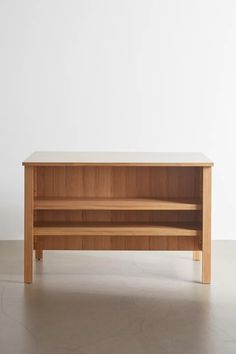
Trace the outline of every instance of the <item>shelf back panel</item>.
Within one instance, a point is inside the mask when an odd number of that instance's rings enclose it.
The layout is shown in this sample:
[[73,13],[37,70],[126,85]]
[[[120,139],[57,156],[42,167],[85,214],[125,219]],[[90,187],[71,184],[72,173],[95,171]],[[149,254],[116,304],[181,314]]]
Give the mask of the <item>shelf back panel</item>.
[[201,198],[201,177],[202,169],[198,167],[129,167],[95,166],[61,166],[56,166],[52,167],[35,167],[35,197],[63,197],[94,198],[186,198]]

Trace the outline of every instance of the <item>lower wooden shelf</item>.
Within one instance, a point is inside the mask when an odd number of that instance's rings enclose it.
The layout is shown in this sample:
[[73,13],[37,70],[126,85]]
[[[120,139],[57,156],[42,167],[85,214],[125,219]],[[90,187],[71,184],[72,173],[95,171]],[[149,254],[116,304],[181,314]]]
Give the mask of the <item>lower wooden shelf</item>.
[[118,224],[104,223],[86,223],[81,224],[75,223],[45,223],[34,227],[34,236],[177,236],[181,237],[182,236],[201,236],[201,231],[196,225],[188,224],[166,224],[134,223],[122,223]]

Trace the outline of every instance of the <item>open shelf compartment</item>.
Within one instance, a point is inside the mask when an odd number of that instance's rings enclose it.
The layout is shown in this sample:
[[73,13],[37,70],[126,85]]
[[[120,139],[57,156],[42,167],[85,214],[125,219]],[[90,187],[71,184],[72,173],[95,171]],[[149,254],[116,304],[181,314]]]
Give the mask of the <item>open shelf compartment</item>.
[[197,167],[146,167],[84,166],[38,166],[35,171],[35,187],[33,204],[34,214],[34,249],[112,249],[116,250],[145,249],[201,249],[202,227],[202,192],[201,188],[202,170]]

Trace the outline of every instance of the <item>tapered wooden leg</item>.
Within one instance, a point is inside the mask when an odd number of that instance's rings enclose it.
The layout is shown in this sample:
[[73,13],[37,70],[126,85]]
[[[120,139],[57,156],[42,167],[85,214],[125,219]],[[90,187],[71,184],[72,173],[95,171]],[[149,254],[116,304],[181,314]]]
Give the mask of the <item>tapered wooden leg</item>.
[[200,261],[201,257],[201,251],[193,251],[193,260],[196,261]]
[[24,238],[24,283],[32,283],[32,274],[33,268],[32,270],[33,250],[33,166],[26,166],[25,169],[25,207]]
[[35,251],[35,257],[37,260],[41,260],[43,257],[43,250],[37,249]]
[[203,170],[203,209],[202,232],[203,230],[202,239],[202,283],[207,284],[211,283],[211,167],[204,167]]

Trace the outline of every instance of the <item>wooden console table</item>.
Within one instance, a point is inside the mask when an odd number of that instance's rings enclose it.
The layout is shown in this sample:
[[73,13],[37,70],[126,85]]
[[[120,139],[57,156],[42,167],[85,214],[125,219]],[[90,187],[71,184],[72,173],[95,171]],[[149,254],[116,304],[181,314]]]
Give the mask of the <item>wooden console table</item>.
[[36,152],[23,162],[25,170],[25,230],[24,253],[24,278],[26,283],[32,283],[33,257],[33,249],[38,260],[43,257],[43,250],[183,250],[194,251],[194,260],[199,260],[202,252],[202,283],[210,283],[211,267],[211,168],[214,164],[201,153],[94,153],[72,152]]

